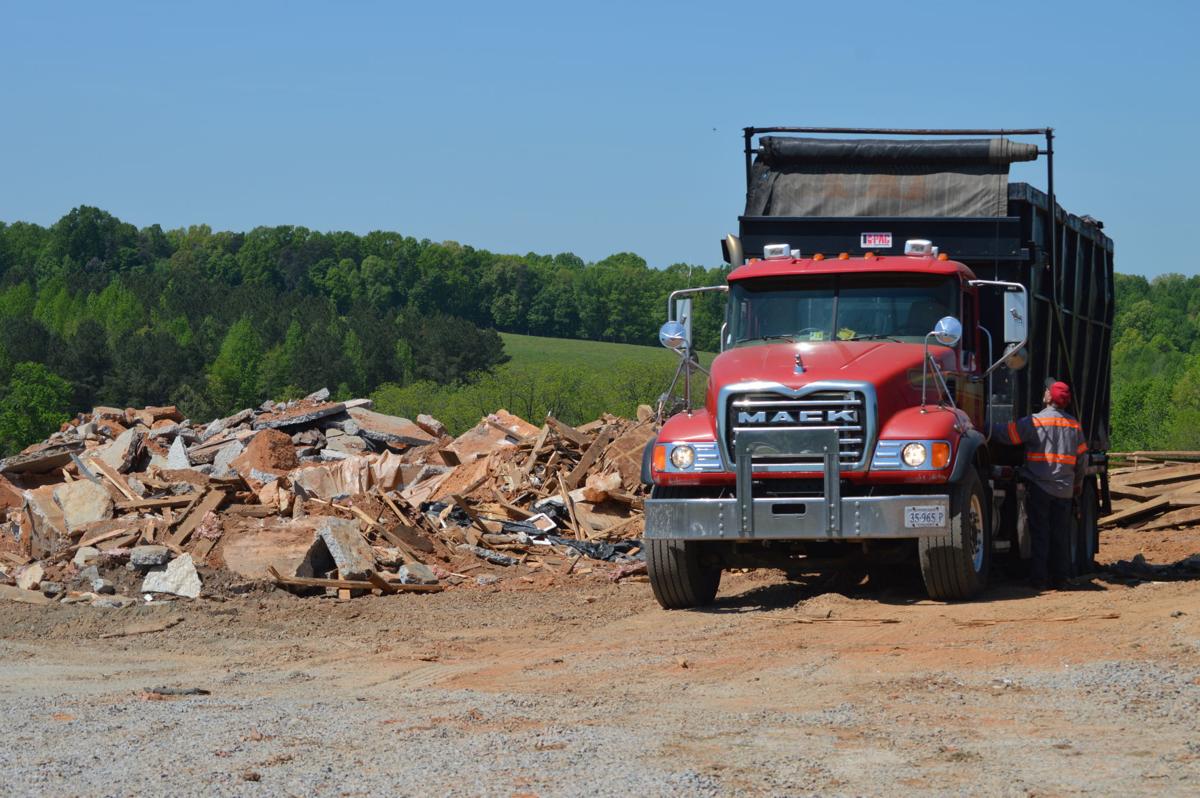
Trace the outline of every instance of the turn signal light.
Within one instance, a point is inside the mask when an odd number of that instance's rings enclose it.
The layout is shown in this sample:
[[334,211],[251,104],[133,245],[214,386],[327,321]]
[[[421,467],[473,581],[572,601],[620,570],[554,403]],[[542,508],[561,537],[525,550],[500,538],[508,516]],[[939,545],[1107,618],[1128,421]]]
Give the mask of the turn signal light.
[[652,465],[654,470],[661,472],[666,470],[666,447],[663,445],[655,445],[652,457]]
[[932,444],[931,461],[932,468],[937,469],[945,468],[949,464],[950,458],[950,444],[943,442],[936,442]]

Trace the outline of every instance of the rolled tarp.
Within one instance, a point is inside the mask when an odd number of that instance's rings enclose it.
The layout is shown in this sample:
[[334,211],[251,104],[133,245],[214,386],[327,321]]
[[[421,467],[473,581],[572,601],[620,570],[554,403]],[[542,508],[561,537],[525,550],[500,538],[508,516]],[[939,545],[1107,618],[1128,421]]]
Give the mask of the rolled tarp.
[[828,139],[793,137],[762,137],[753,167],[746,205],[747,216],[822,217],[1003,217],[1007,214],[1008,170],[1012,163],[1037,159],[1038,146],[1002,138],[934,140]]
[[932,140],[892,140],[870,139],[851,140],[786,137],[763,137],[760,141],[759,159],[764,163],[773,166],[808,164],[904,164],[1008,165],[1015,162],[1036,160],[1039,151],[1036,144],[1017,142],[1005,138]]

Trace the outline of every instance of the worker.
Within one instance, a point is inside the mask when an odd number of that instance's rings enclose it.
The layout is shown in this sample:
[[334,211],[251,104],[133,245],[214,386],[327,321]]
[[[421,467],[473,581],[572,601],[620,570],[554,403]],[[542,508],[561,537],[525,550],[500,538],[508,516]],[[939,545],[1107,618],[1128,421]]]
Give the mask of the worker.
[[1025,462],[1020,472],[1026,487],[1026,508],[1031,538],[1031,585],[1038,590],[1063,587],[1070,574],[1070,525],[1075,522],[1073,502],[1081,494],[1087,463],[1088,448],[1080,422],[1067,411],[1072,400],[1070,387],[1065,383],[1052,378],[1047,380],[1043,396],[1044,409],[1036,414],[992,427],[993,440],[1005,444],[1025,447]]

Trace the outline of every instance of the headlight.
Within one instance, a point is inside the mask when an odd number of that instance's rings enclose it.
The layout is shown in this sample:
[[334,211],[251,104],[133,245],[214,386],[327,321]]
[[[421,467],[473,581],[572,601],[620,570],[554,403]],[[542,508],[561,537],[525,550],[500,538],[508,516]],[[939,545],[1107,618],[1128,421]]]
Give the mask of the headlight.
[[925,463],[927,456],[927,451],[925,445],[920,443],[909,443],[902,449],[902,458],[906,465],[913,467],[919,467]]
[[670,457],[672,463],[678,470],[686,470],[691,468],[695,461],[695,451],[693,447],[689,445],[678,445],[672,449]]

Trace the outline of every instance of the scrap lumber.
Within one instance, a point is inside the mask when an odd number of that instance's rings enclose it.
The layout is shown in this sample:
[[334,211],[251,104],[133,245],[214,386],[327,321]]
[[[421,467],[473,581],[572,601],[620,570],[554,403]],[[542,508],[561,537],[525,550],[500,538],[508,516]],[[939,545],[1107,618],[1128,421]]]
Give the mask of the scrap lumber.
[[114,467],[97,457],[92,459],[91,465],[116,487],[127,500],[136,502],[140,498],[132,490],[123,476]]
[[577,429],[551,416],[547,416],[546,421],[547,425],[553,427],[558,434],[581,448],[588,446],[592,440],[588,436]]
[[[341,590],[369,590],[376,589],[376,585],[369,581],[283,576],[272,566],[268,566],[267,571],[270,576],[277,584],[300,587],[314,587],[331,588]],[[389,586],[396,592],[441,592],[446,586],[439,584],[407,584],[399,582],[388,582]]]
[[1188,525],[1200,522],[1200,506],[1190,506],[1174,510],[1158,517],[1138,528],[1143,531],[1151,531],[1178,526]]
[[1119,481],[1124,487],[1144,487],[1200,478],[1200,464],[1190,464],[1159,469],[1141,474],[1130,474],[1122,475]]
[[1170,505],[1170,498],[1166,496],[1162,496],[1115,513],[1100,519],[1099,526],[1116,526],[1140,519],[1152,514],[1168,509]]
[[592,466],[611,439],[612,432],[604,431],[599,434],[586,450],[578,463],[567,476],[565,480],[565,486],[568,491],[575,488],[583,477]]
[[183,517],[174,533],[169,539],[170,543],[180,547],[200,524],[208,512],[216,510],[226,497],[225,492],[218,490],[211,490],[204,495]]

